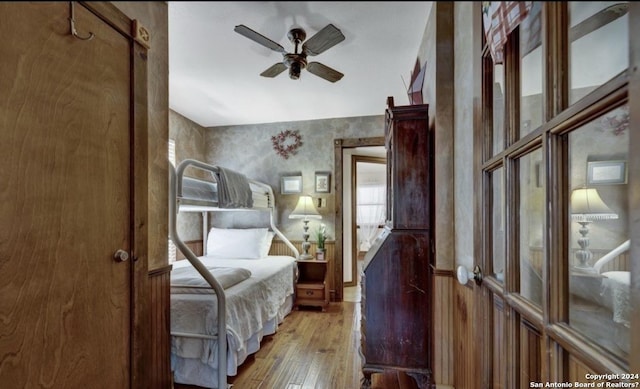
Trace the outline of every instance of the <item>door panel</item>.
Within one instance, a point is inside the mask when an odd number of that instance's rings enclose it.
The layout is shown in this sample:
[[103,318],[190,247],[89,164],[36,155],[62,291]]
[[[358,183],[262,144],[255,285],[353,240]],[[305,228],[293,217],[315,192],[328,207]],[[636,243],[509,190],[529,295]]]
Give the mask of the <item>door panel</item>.
[[494,295],[493,300],[493,304],[492,317],[493,321],[492,348],[491,352],[493,364],[492,373],[492,381],[491,388],[506,388],[506,376],[504,373],[507,367],[507,361],[505,357],[505,334],[504,303],[502,299]]
[[519,387],[523,388],[530,387],[531,382],[542,382],[542,369],[541,358],[542,342],[540,333],[526,321],[522,320],[520,324],[520,383]]
[[95,34],[95,39],[84,41],[70,35],[68,3],[1,3],[0,8],[0,34],[8,38],[0,42],[0,112],[5,168],[0,171],[0,220],[0,327],[0,382],[12,382],[14,387],[44,387],[67,388],[92,387],[127,388],[130,380],[131,260],[119,263],[113,260],[116,249],[131,251],[130,58],[129,41],[80,5],[75,4],[75,22],[79,35]]

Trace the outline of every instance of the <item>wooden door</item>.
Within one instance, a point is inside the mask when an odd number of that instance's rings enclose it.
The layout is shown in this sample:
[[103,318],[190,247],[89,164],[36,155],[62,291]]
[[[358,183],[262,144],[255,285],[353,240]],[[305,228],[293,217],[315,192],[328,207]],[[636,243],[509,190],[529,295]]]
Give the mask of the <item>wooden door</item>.
[[[638,354],[628,346],[634,334],[629,328],[634,302],[617,303],[606,296],[608,289],[629,296],[629,285],[613,279],[620,274],[628,274],[636,264],[628,253],[619,254],[602,269],[596,263],[629,239],[630,199],[632,192],[622,171],[606,176],[606,180],[593,176],[592,165],[620,166],[630,159],[633,124],[628,113],[638,104],[630,95],[628,71],[638,66],[629,59],[638,27],[631,21],[639,16],[628,3],[533,2],[529,14],[508,37],[502,61],[492,57],[485,41],[482,60],[482,130],[476,138],[476,190],[482,195],[476,198],[478,239],[475,250],[485,277],[477,290],[477,316],[483,325],[478,326],[480,388],[546,387],[548,383],[569,383],[574,386],[595,387],[600,382],[594,375],[611,374],[618,377],[607,382],[629,381],[623,378],[638,362]],[[572,195],[585,188],[599,192],[605,207],[590,207],[597,202],[590,198],[587,212]],[[614,44],[621,51],[609,53],[605,62],[600,55]],[[589,66],[571,66],[578,63]]]
[[131,378],[133,260],[115,261],[114,255],[118,249],[130,254],[134,251],[133,219],[133,193],[131,41],[83,6],[75,4],[75,27],[80,38],[94,34],[93,39],[83,40],[71,35],[69,3],[15,3],[0,3],[0,122],[3,167],[0,171],[0,365],[0,381],[16,388],[38,387],[61,388],[128,388]]

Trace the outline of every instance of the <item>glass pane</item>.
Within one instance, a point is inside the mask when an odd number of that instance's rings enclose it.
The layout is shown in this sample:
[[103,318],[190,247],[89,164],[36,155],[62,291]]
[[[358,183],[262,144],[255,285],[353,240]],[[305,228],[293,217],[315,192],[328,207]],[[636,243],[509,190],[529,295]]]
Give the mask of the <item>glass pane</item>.
[[541,31],[541,2],[533,2],[532,8],[524,21],[520,25],[521,80],[520,133],[521,138],[542,124],[543,117],[542,96],[543,85],[542,78],[543,63],[542,58]]
[[518,159],[519,169],[519,187],[520,197],[519,201],[520,271],[520,294],[538,305],[542,306],[542,284],[544,213],[544,174],[542,168],[542,151],[539,149]]
[[629,350],[629,312],[630,274],[628,245],[629,240],[628,197],[626,169],[629,137],[628,120],[629,114],[627,105],[599,117],[569,134],[570,180],[570,240],[568,256],[570,274],[569,285],[570,293],[569,310],[570,324],[591,339],[622,358],[626,358]]
[[504,168],[499,168],[491,173],[492,191],[492,247],[493,269],[493,273],[498,280],[504,282],[505,256],[505,243],[504,220],[504,212],[505,208],[504,203],[503,176]]
[[500,153],[504,148],[504,111],[505,107],[504,96],[505,91],[504,78],[504,67],[501,63],[494,65],[494,77],[493,100],[493,152],[492,156]]
[[628,67],[629,61],[629,55],[627,42],[628,38],[628,2],[569,2],[569,11],[570,71],[570,104],[575,102]]

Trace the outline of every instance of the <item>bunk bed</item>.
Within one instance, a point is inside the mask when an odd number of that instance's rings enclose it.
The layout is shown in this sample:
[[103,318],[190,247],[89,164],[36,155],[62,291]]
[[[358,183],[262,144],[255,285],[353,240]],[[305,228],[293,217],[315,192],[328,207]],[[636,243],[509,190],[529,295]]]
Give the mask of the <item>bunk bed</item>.
[[[177,249],[183,253],[187,260],[175,262],[171,276],[171,361],[175,382],[211,388],[227,388],[227,375],[236,375],[238,366],[251,354],[258,350],[263,336],[275,333],[278,325],[292,309],[297,257],[299,253],[295,247],[275,226],[274,216],[275,210],[273,190],[269,185],[248,179],[244,175],[218,166],[214,166],[189,158],[170,170],[169,219],[169,234]],[[207,214],[218,211],[269,212],[269,227],[233,229],[209,228]],[[203,256],[197,256],[179,236],[176,221],[178,212],[201,212],[203,216]],[[268,256],[268,249],[274,236],[278,236],[291,250],[293,256]],[[184,177],[185,170],[192,167],[210,173],[213,181]],[[218,334],[225,334],[226,341],[219,342]]]

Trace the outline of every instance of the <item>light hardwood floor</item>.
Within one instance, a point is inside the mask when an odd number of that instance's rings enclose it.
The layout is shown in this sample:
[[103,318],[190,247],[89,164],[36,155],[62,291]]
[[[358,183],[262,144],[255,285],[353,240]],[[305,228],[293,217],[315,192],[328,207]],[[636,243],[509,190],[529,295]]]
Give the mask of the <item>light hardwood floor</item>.
[[[326,312],[310,309],[295,310],[285,318],[275,335],[264,338],[260,350],[245,361],[235,377],[229,377],[228,382],[232,384],[234,389],[359,389],[362,377],[360,356],[358,351],[360,340],[359,303],[351,301],[332,302]],[[175,384],[175,389],[194,389],[199,387]],[[355,289],[351,295],[357,296]]]

